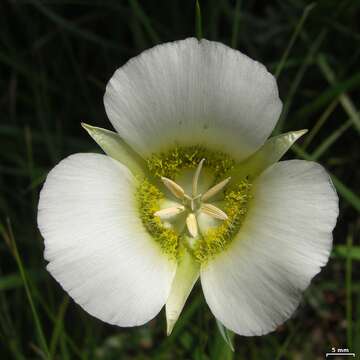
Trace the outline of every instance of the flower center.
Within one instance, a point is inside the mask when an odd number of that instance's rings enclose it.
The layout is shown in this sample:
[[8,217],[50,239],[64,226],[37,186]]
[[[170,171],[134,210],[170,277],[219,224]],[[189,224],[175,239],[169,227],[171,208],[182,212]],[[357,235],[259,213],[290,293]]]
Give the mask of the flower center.
[[198,238],[199,234],[199,229],[197,217],[203,213],[215,219],[224,220],[228,219],[226,213],[216,206],[208,202],[224,189],[230,180],[230,176],[209,189],[203,194],[198,192],[198,185],[201,172],[205,159],[202,159],[199,163],[193,176],[192,183],[192,190],[191,195],[188,195],[182,187],[174,181],[166,177],[161,177],[161,179],[164,184],[176,199],[181,201],[173,206],[161,209],[155,212],[154,215],[166,220],[179,215],[184,212],[187,212],[186,219],[186,224],[189,235],[194,238]]
[[[211,152],[199,147],[190,147],[188,148],[177,148],[170,152],[151,157],[148,161],[149,170],[156,178],[161,180],[158,186],[144,179],[138,187],[137,196],[140,214],[143,224],[153,238],[157,241],[164,252],[172,258],[178,258],[179,254],[180,244],[185,246],[198,262],[204,262],[227,248],[239,230],[247,212],[251,188],[251,184],[246,180],[236,184],[232,183],[230,177],[221,180],[221,176],[230,170],[235,163],[227,155],[219,152]],[[163,190],[159,190],[162,182]]]

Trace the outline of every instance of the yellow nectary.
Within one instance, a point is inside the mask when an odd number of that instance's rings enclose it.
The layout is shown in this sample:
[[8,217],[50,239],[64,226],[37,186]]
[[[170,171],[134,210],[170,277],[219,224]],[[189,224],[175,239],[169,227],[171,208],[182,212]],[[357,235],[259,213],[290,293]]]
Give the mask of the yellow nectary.
[[149,182],[149,181],[145,179],[140,182],[140,184],[137,189],[137,197],[141,219],[145,227],[150,234],[159,244],[161,248],[166,254],[172,258],[177,258],[178,255],[179,241],[180,236],[174,230],[165,227],[159,217],[154,216],[154,213],[159,210],[159,203],[162,198],[164,198],[163,194],[158,190],[156,186]]
[[158,177],[164,176],[170,178],[175,178],[181,170],[187,169],[196,168],[201,160],[205,158],[206,162],[204,166],[214,172],[215,177],[221,176],[225,173],[232,169],[236,162],[228,155],[222,152],[209,150],[201,146],[190,146],[188,147],[176,147],[172,150],[165,153],[154,154],[147,159],[147,163],[149,170],[153,176]]
[[[203,263],[228,247],[235,235],[239,230],[246,215],[250,196],[251,185],[246,179],[239,183],[230,185],[223,193],[223,208],[228,217],[225,221],[221,222],[219,226],[211,228],[198,236],[192,245],[190,250],[196,261]],[[213,173],[215,179],[222,177],[235,165],[235,161],[225,153],[211,151],[199,146],[192,147],[177,147],[169,152],[153,155],[147,160],[149,171],[155,179],[163,176],[174,178],[184,170],[197,167],[201,159],[206,159],[204,166]],[[161,219],[154,215],[160,208],[160,201],[164,199],[164,196],[153,183],[145,179],[140,181],[137,191],[137,197],[140,215],[143,223],[148,232],[160,246],[163,251],[171,258],[179,258],[179,246],[182,241],[187,248],[188,246],[185,233],[179,233],[173,228],[164,225]]]
[[251,196],[250,192],[251,188],[251,184],[244,179],[241,183],[236,185],[229,190],[225,192],[224,203],[224,210],[228,217],[228,219],[222,222],[218,227],[209,229],[208,231],[204,233],[196,244],[193,253],[195,257],[198,261],[203,263],[220,252],[226,249],[240,228],[243,221],[246,215]]

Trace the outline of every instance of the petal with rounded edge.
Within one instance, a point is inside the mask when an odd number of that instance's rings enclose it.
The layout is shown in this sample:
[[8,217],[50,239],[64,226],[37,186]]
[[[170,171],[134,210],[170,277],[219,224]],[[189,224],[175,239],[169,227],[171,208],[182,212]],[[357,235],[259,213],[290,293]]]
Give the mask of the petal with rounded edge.
[[176,267],[175,263],[167,259],[161,252],[159,247],[145,230],[139,217],[135,196],[136,182],[135,178],[125,166],[105,155],[91,154],[75,154],[60,162],[49,174],[40,195],[38,215],[38,225],[45,242],[45,257],[49,262],[47,269],[76,302],[92,315],[104,321],[121,326],[131,326],[140,325],[152,319],[163,307],[169,294]]
[[107,85],[104,101],[107,114],[114,127],[125,141],[140,154],[145,157],[154,152],[165,151],[170,147],[177,145],[185,146],[200,145],[227,152],[238,160],[244,159],[259,148],[270,134],[280,114],[282,108],[275,79],[262,64],[237,51],[217,42],[190,38],[185,40],[159,45],[142,53],[117,70]]
[[327,173],[319,164],[298,160],[292,160],[274,164],[262,173],[255,181],[253,197],[247,216],[239,232],[227,250],[220,254],[201,268],[201,281],[206,300],[212,312],[227,328],[241,335],[262,335],[273,330],[291,316],[299,304],[302,292],[309,284],[312,279],[328,261],[332,245],[332,233],[338,214],[338,198]]

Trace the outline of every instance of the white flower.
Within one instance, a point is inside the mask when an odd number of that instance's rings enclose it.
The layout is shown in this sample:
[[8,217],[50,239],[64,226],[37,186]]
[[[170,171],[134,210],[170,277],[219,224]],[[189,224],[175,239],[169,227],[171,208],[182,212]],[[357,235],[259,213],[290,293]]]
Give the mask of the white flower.
[[338,199],[330,180],[324,169],[316,163],[297,160],[277,162],[288,149],[305,131],[287,133],[267,140],[279,116],[282,106],[274,78],[261,64],[219,43],[203,40],[188,39],[157,46],[134,58],[115,72],[107,87],[104,99],[107,115],[118,134],[84,124],[89,133],[108,155],[90,154],[75,154],[60,162],[49,174],[40,195],[38,224],[45,241],[45,257],[49,262],[47,269],[77,303],[94,316],[109,323],[124,326],[141,325],[153,318],[165,305],[169,334],[172,329],[192,288],[199,277],[207,303],[215,317],[228,328],[239,334],[258,335],[267,333],[290,317],[298,305],[303,291],[328,260],[332,244],[332,233],[338,213]]

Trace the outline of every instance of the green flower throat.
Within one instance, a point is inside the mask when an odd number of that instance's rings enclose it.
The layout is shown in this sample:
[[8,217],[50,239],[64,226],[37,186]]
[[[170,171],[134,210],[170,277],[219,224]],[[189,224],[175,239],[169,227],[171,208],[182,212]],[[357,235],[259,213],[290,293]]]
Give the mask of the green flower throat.
[[[208,150],[202,147],[177,147],[168,152],[154,155],[147,159],[148,169],[154,180],[142,179],[139,184],[136,193],[141,220],[146,229],[169,257],[176,259],[181,255],[181,249],[185,246],[198,262],[203,263],[223,251],[228,247],[239,230],[247,212],[251,195],[251,184],[245,179],[236,183],[232,183],[230,177],[224,180],[224,176],[234,167],[235,161],[226,154]],[[190,171],[194,172],[191,195],[186,194],[182,186],[187,184],[177,183],[177,179],[182,179],[182,175]],[[202,166],[212,184],[210,189],[200,194],[198,188],[198,184],[201,174]],[[166,209],[161,207],[167,199],[173,201],[177,205]],[[209,202],[211,197],[215,201],[214,205]]]

